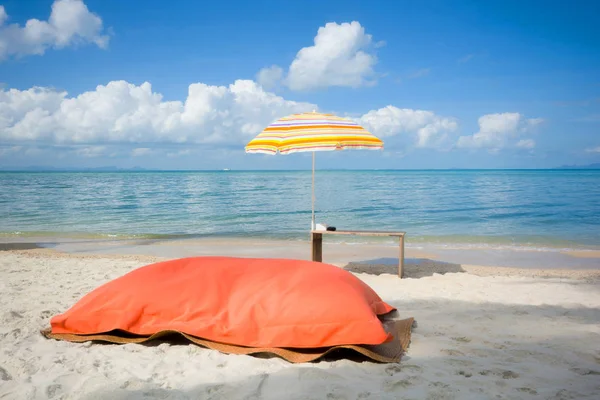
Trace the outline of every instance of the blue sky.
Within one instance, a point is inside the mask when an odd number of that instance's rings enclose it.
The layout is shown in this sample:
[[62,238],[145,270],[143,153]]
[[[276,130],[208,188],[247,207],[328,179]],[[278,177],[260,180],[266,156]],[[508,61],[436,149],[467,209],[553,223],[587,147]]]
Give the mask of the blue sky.
[[243,146],[273,119],[294,112],[315,109],[353,118],[386,142],[384,152],[351,151],[317,154],[320,168],[539,168],[600,162],[600,3],[593,1],[367,1],[252,1],[195,2],[67,0],[0,0],[0,153],[0,167],[47,166],[59,167],[132,166],[165,169],[283,169],[310,168],[310,155],[269,156],[244,154]]

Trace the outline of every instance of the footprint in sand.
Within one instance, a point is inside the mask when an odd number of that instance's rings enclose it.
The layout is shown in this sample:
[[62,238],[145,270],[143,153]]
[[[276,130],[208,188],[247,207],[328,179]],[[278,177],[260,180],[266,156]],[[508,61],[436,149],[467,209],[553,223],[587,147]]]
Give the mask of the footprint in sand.
[[521,388],[517,388],[518,391],[524,393],[533,394],[531,395],[536,395],[539,393],[535,390],[527,387],[523,387]]
[[385,371],[387,375],[392,376],[400,372],[417,373],[421,373],[423,372],[423,368],[419,366],[415,365],[407,364],[405,365],[391,365],[385,368]]
[[484,370],[479,372],[479,375],[486,376],[492,376],[501,377],[504,379],[515,379],[519,377],[519,374],[513,371],[509,370]]
[[40,317],[43,319],[49,318],[53,316],[53,315],[59,313],[54,311],[49,310],[45,310],[40,313]]
[[11,318],[11,319],[16,320],[14,319],[19,319],[23,318],[23,315],[17,311],[11,310],[9,314]]
[[392,365],[385,368],[385,371],[387,375],[392,376],[397,373],[401,372],[402,369],[400,365]]
[[206,388],[206,393],[210,395],[211,394],[220,394],[223,390],[225,388],[225,384],[220,384],[216,385],[210,386]]
[[7,381],[12,380],[12,376],[9,374],[7,370],[0,366],[0,380],[3,381]]
[[457,374],[466,377],[464,378],[468,378],[472,377],[472,373],[466,371],[460,370]]
[[550,354],[528,350],[520,349],[510,349],[503,353],[510,355],[510,360],[513,360],[518,363],[520,359],[533,359],[543,363],[551,364],[555,363],[561,359],[556,356]]
[[414,381],[412,379],[408,378],[409,379],[404,379],[397,381],[389,381],[384,384],[384,387],[386,391],[395,391],[398,389],[402,389],[407,388],[414,385]]
[[453,337],[451,338],[454,342],[455,341],[462,343],[467,343],[471,342],[471,339],[463,336],[464,337]]
[[561,389],[552,397],[547,398],[550,400],[572,400],[581,398],[581,397],[578,393],[565,389]]
[[590,369],[582,368],[570,368],[571,371],[583,376],[588,375],[600,375],[600,371],[588,370]]
[[426,400],[448,400],[457,398],[455,394],[450,385],[446,384],[442,382],[434,382],[428,385],[430,389],[427,394]]
[[453,356],[463,356],[466,355],[462,352],[458,350],[452,349],[444,349],[440,350],[440,352],[446,355]]
[[451,359],[444,361],[448,364],[459,367],[470,367],[474,365],[475,363],[469,360],[454,359]]
[[147,383],[139,379],[129,379],[125,381],[119,386],[121,390],[122,389],[132,391],[143,389]]
[[45,391],[47,396],[47,398],[53,398],[62,391],[62,385],[58,384],[50,384],[52,385],[47,386]]
[[423,336],[427,338],[432,337],[441,337],[446,335],[444,333],[439,331],[434,331],[436,332],[422,333],[422,337]]
[[394,391],[407,388],[419,383],[423,380],[420,376],[416,375],[414,376],[409,376],[404,379],[399,380],[395,380],[391,379],[386,381],[384,384],[384,389],[387,391]]
[[442,388],[442,389],[450,387],[450,385],[442,382],[436,381],[437,382],[433,382],[428,385],[429,387]]
[[519,376],[520,375],[515,372],[508,370],[507,371],[503,371],[501,375],[503,379],[515,379],[519,377]]

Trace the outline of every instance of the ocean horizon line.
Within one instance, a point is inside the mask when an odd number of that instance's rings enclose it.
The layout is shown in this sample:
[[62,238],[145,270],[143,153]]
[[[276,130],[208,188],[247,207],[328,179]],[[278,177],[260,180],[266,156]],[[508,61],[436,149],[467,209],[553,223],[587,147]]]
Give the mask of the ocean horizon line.
[[[214,169],[161,169],[127,168],[97,167],[91,167],[89,168],[60,168],[38,169],[0,169],[0,173],[147,173],[170,172],[181,172],[185,173],[196,172],[311,172],[312,168],[274,169],[232,169],[228,168]],[[571,167],[553,167],[549,168],[318,168],[318,173],[327,171],[338,172],[350,171],[355,172],[371,172],[369,171],[384,172],[390,171],[399,172],[409,172],[456,171],[530,171],[534,172],[539,171],[595,171],[600,170],[598,167],[583,167],[579,168]]]

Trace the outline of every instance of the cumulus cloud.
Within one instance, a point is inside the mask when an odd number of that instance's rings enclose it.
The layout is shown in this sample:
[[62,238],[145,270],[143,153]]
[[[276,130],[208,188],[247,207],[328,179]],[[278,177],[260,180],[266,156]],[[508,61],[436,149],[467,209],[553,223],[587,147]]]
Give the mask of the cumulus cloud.
[[585,149],[585,152],[590,153],[600,153],[600,146],[597,147],[591,148],[589,148]]
[[[187,97],[184,101],[164,101],[160,93],[154,92],[148,81],[138,86],[124,81],[114,81],[74,97],[69,96],[67,92],[37,87],[26,90],[0,90],[0,141],[16,145],[39,143],[67,146],[80,145],[73,154],[83,157],[94,157],[108,154],[107,145],[116,144],[134,145],[127,151],[130,156],[145,156],[156,150],[153,144],[162,143],[242,146],[270,123],[283,116],[298,112],[310,111],[319,108],[314,104],[291,101],[266,91],[254,81],[239,80],[228,86],[212,86],[200,83],[190,84]],[[396,138],[386,143],[386,148],[442,148],[448,143],[450,134],[457,130],[458,124],[454,118],[440,116],[431,111],[396,108],[392,105],[357,116],[354,120],[383,139]],[[169,151],[167,155],[171,157],[190,155],[186,149],[179,151]]]
[[264,84],[266,88],[272,87],[275,83],[280,81],[292,90],[301,91],[335,86],[342,87],[356,87],[376,84],[374,68],[377,60],[373,50],[386,44],[382,41],[373,44],[372,36],[367,34],[359,22],[354,21],[350,23],[328,23],[324,26],[319,28],[314,40],[314,45],[302,48],[296,55],[289,68],[287,76],[283,77],[285,71],[280,67],[275,65],[261,70],[257,78],[259,83]]
[[519,139],[522,135],[530,133],[539,125],[544,121],[540,118],[536,118],[526,119],[521,113],[499,113],[495,114],[487,114],[478,119],[479,131],[473,135],[467,136],[460,136],[457,143],[457,147],[462,148],[486,148],[493,151],[498,151],[506,147],[515,146],[522,148],[531,148],[535,146],[535,142],[530,139]]
[[110,39],[105,33],[102,19],[97,15],[89,11],[83,0],[56,0],[52,5],[52,11],[47,21],[41,21],[37,19],[29,19],[23,27],[16,24],[6,24],[8,17],[7,13],[3,6],[0,6],[0,61],[10,56],[41,55],[50,47],[58,49],[74,45],[93,43],[102,48],[106,48]]
[[266,68],[261,69],[257,75],[256,80],[262,87],[268,90],[274,88],[279,84],[283,77],[284,72],[282,68],[276,65],[271,66]]
[[[232,146],[240,149],[266,126],[282,116],[319,109],[315,104],[289,100],[267,91],[254,81],[238,80],[228,86],[214,86],[201,83],[190,84],[186,98],[182,101],[167,101],[146,82],[138,85],[123,81],[113,81],[72,97],[65,91],[36,87],[26,90],[8,89],[0,91],[0,155],[22,154],[27,146],[59,146],[64,149],[70,147],[69,154],[88,158],[114,155],[120,146],[120,155],[137,156],[157,154],[157,143],[161,153],[170,157],[189,156],[192,152],[184,146],[195,145],[226,148]],[[386,142],[386,149],[393,151],[408,151],[412,148],[424,148],[447,150],[456,142],[458,147],[485,148],[495,152],[504,147],[531,149],[536,145],[534,140],[526,136],[544,121],[539,118],[524,118],[520,113],[487,114],[479,118],[479,130],[475,135],[459,137],[457,142],[458,121],[452,117],[439,115],[431,111],[388,106],[351,117]],[[597,152],[596,148],[587,152]]]
[[314,45],[300,49],[290,66],[287,78],[287,84],[291,90],[304,90],[332,86],[358,87],[364,85],[372,84],[374,72],[373,68],[377,61],[376,56],[369,51],[372,44],[372,36],[367,34],[359,22],[354,21],[350,23],[327,23],[324,27],[320,27],[314,39]]
[[377,136],[383,138],[404,134],[412,137],[413,145],[420,148],[438,148],[444,145],[448,138],[448,134],[455,131],[458,127],[458,123],[454,118],[442,117],[430,111],[409,109],[402,109],[389,105],[389,106],[375,110],[370,111],[359,118],[356,121]]
[[228,86],[214,86],[198,83],[190,85],[186,101],[163,101],[162,95],[153,91],[150,83],[146,82],[138,86],[124,81],[114,81],[74,97],[69,97],[67,92],[43,88],[34,88],[22,91],[16,89],[0,90],[0,140],[7,142],[39,141],[57,144],[153,143],[241,143],[251,138],[275,119],[296,112],[310,111],[317,108],[314,104],[290,101],[264,90],[253,81],[239,80]]

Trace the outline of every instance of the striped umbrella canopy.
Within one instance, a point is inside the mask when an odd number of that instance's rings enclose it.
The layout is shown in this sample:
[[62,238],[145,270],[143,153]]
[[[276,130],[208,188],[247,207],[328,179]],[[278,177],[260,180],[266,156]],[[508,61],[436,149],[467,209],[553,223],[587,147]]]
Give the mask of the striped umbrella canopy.
[[378,150],[383,149],[383,142],[354,121],[331,114],[313,112],[294,114],[276,120],[268,126],[246,145],[245,149],[246,153],[260,153],[274,155],[278,153],[285,154],[313,151],[312,164],[312,229],[315,230],[315,213],[314,209],[315,195],[314,175],[315,171],[315,151],[331,151],[349,149],[359,149]]

